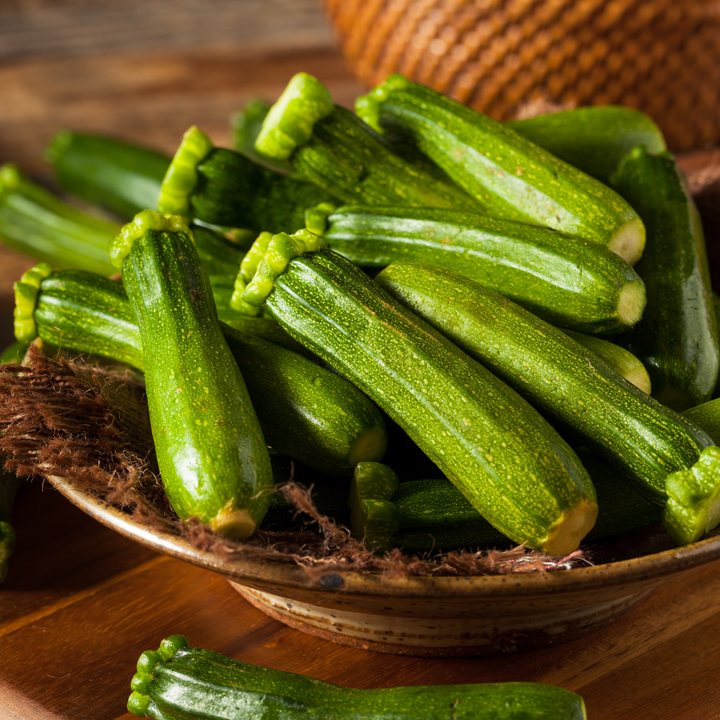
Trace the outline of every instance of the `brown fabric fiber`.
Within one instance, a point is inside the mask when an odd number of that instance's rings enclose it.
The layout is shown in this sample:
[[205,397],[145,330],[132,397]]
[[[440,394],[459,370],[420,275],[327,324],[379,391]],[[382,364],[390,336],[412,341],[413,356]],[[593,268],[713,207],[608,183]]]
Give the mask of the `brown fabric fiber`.
[[228,541],[193,519],[182,523],[168,506],[155,464],[143,385],[130,375],[77,359],[46,357],[38,347],[31,345],[23,365],[15,364],[0,366],[0,394],[6,399],[0,411],[0,452],[7,457],[6,467],[23,476],[51,477],[57,475],[71,479],[74,485],[126,510],[142,523],[169,530],[185,537],[194,547],[223,556],[293,564],[304,568],[311,583],[332,569],[379,573],[391,576],[428,575],[473,575],[544,571],[567,567],[583,560],[581,552],[566,558],[553,558],[519,547],[509,551],[455,552],[427,557],[410,556],[396,549],[380,558],[351,536],[349,530],[317,511],[310,491],[291,479],[276,488],[297,508],[298,524],[282,532],[260,529],[244,542]]

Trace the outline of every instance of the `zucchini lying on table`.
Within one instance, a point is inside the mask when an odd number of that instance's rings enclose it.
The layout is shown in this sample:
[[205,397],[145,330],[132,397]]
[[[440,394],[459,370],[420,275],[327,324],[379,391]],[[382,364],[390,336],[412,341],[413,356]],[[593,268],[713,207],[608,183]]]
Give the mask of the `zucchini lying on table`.
[[108,249],[114,265],[122,268],[124,286],[136,315],[142,345],[147,399],[158,465],[168,500],[182,521],[194,516],[220,534],[241,539],[251,534],[264,515],[269,501],[266,492],[273,484],[270,459],[245,383],[220,329],[209,284],[192,242],[190,231],[178,216],[164,217],[147,209],[126,225]]
[[559,555],[574,551],[593,525],[597,511],[594,488],[576,455],[555,431],[540,415],[511,389],[391,297],[347,259],[323,247],[323,239],[305,230],[292,235],[279,234],[272,239],[252,281],[243,293],[243,301],[265,307],[289,333],[349,378],[395,420],[490,522],[516,542]]
[[607,246],[633,265],[640,257],[645,243],[645,230],[642,222],[631,206],[610,188],[529,141],[506,125],[495,121],[425,86],[411,82],[400,75],[392,75],[366,95],[356,101],[356,111],[372,128],[409,137],[422,151],[493,215],[542,225]]
[[127,707],[133,715],[161,720],[238,720],[266,718],[276,720],[307,720],[311,718],[341,720],[437,720],[442,717],[457,720],[584,720],[586,716],[584,702],[579,695],[555,686],[526,682],[396,687],[381,689],[353,689],[335,685],[296,674],[247,664],[208,650],[190,647],[183,636],[175,635],[163,640],[157,651],[146,651],[139,658]]
[[625,380],[591,351],[514,303],[468,279],[445,270],[419,265],[393,264],[381,272],[374,282],[510,385],[540,411],[582,437],[583,441],[633,479],[639,489],[665,508],[664,522],[668,531],[679,544],[691,543],[720,523],[720,450],[701,428],[656,401]]

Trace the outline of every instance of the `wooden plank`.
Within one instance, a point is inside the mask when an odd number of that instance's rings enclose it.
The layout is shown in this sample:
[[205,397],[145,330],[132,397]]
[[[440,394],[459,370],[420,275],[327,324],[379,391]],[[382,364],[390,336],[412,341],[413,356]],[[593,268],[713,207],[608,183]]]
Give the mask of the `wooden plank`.
[[28,59],[114,54],[119,52],[150,53],[171,49],[224,49],[281,47],[289,49],[329,46],[334,42],[319,0],[153,0],[104,0],[100,2],[85,0],[4,0],[0,5],[0,62]]

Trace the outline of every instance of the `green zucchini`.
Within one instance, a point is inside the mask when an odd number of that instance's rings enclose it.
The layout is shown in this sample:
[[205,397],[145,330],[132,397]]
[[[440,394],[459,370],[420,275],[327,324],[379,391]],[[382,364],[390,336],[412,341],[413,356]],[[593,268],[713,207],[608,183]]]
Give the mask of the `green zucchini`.
[[[275,449],[320,471],[334,475],[351,475],[357,461],[381,459],[388,443],[383,416],[370,400],[345,379],[302,356],[221,323],[220,329],[245,382],[266,442]],[[141,371],[146,369],[140,330],[133,307],[122,285],[102,276],[75,270],[51,272],[49,268],[39,267],[25,274],[16,285],[17,300],[16,319],[18,336],[27,343],[37,336],[53,345],[126,363]]]
[[501,293],[554,324],[587,333],[612,333],[627,329],[639,321],[645,306],[645,287],[631,266],[616,254],[599,245],[542,227],[488,216],[435,208],[411,208],[347,206],[328,213],[325,231],[321,212],[314,215],[308,229],[321,232],[330,247],[360,266],[375,269],[397,262],[426,264],[453,270]]
[[528,140],[589,175],[606,184],[624,157],[637,146],[643,146],[651,154],[663,153],[667,148],[661,131],[651,118],[636,109],[619,106],[587,106],[504,123]]
[[46,151],[46,158],[53,167],[57,181],[66,191],[116,214],[123,219],[130,219],[144,208],[156,208],[161,183],[170,163],[170,157],[154,150],[109,137],[63,130],[58,132]]
[[137,318],[142,345],[146,389],[151,426],[157,459],[166,495],[181,520],[194,517],[221,534],[241,539],[251,534],[264,515],[269,502],[265,490],[272,486],[272,471],[266,446],[241,373],[221,332],[207,278],[191,240],[190,231],[178,216],[164,217],[146,209],[112,241],[109,252],[114,265],[122,269],[124,287]]
[[77,267],[102,274],[111,274],[114,270],[107,257],[107,245],[118,229],[115,224],[87,214],[63,202],[48,191],[28,179],[15,165],[7,164],[0,168],[0,241],[12,249],[62,268]]
[[645,236],[643,223],[630,205],[608,187],[527,140],[508,126],[493,120],[425,86],[414,83],[399,75],[393,75],[367,95],[357,99],[357,113],[376,130],[388,129],[410,137],[422,151],[493,215],[541,225],[606,246],[632,264],[641,257]]
[[291,673],[247,664],[208,650],[189,647],[184,636],[177,635],[164,639],[157,651],[146,651],[139,657],[136,674],[132,678],[128,709],[133,715],[156,719],[188,720],[194,718],[209,720],[240,720],[244,718],[264,718],[276,720],[435,720],[450,718],[454,720],[584,720],[586,716],[584,702],[580,696],[564,689],[546,684],[521,682],[394,687],[382,689],[352,689]]
[[615,343],[602,338],[572,331],[567,329],[563,329],[564,333],[568,335],[579,344],[591,351],[617,372],[626,380],[647,394],[651,394],[651,382],[647,370],[641,361],[627,349]]
[[601,359],[559,331],[512,302],[466,278],[439,268],[397,264],[384,269],[374,281],[498,376],[547,416],[567,426],[591,447],[635,480],[639,489],[652,500],[665,506],[665,525],[679,545],[693,542],[720,523],[720,451],[705,432],[623,379]]
[[653,156],[640,146],[624,159],[611,180],[612,186],[633,205],[645,223],[648,234],[646,252],[636,269],[646,284],[648,303],[645,318],[620,341],[647,366],[652,383],[654,396],[661,402],[677,410],[682,410],[710,399],[717,382],[720,359],[717,325],[701,219],[681,171],[670,153]]
[[574,453],[547,422],[514,392],[442,336],[395,301],[358,268],[338,254],[323,248],[323,239],[305,230],[292,235],[276,235],[242,297],[247,302],[265,306],[287,331],[358,386],[409,434],[413,440],[489,521],[509,537],[554,555],[573,551],[593,524],[597,510],[593,486]]
[[259,232],[264,230],[291,231],[304,227],[304,209],[321,203],[334,201],[333,194],[301,179],[286,177],[254,163],[245,156],[233,150],[215,147],[209,137],[195,127],[191,127],[185,134],[163,180],[157,206],[160,212],[180,215],[215,225],[244,228]]
[[234,149],[241,153],[259,165],[265,165],[270,169],[285,174],[291,174],[292,166],[286,161],[269,161],[255,150],[255,142],[259,134],[264,120],[272,106],[261,99],[256,98],[247,102],[243,109],[232,116],[231,120]]
[[267,115],[255,146],[260,155],[272,160],[289,160],[296,174],[325,189],[345,203],[384,204],[421,207],[440,207],[479,210],[479,204],[454,184],[435,166],[426,161],[412,163],[395,153],[389,144],[351,112],[333,104],[330,94],[322,84],[310,75],[300,73],[292,78],[286,89]]
[[[466,548],[476,549],[509,547],[513,544],[481,516],[451,482],[442,477],[400,481],[397,475],[381,462],[362,462],[356,468],[349,499],[353,536],[364,541],[378,553],[396,547],[415,552],[445,551]],[[645,498],[612,466],[588,448],[578,448],[576,452],[591,476],[597,492],[599,512],[596,524],[584,539],[583,545],[595,543],[662,522],[662,508]]]

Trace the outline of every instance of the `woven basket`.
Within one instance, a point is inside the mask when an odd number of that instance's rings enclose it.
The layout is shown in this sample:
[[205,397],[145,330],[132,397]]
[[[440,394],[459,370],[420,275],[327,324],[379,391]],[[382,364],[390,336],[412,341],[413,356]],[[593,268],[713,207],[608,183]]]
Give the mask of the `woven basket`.
[[349,65],[361,81],[373,86],[395,71],[432,87],[499,120],[515,118],[528,103],[548,102],[555,105],[622,104],[640,109],[651,116],[665,133],[669,147],[676,151],[705,147],[720,142],[720,3],[716,0],[323,0]]

